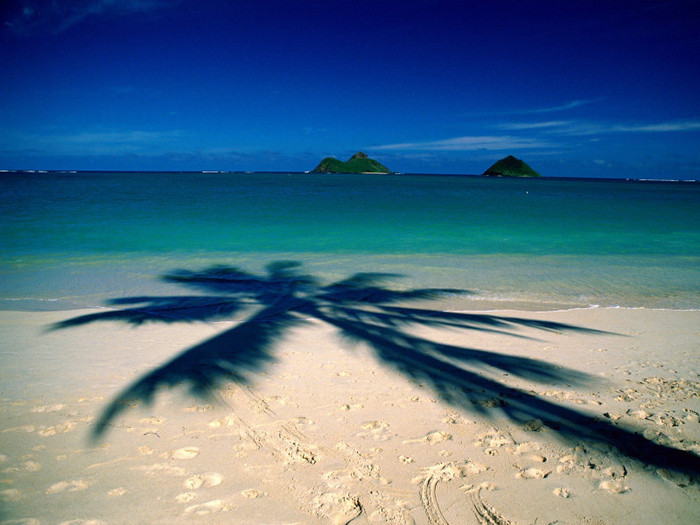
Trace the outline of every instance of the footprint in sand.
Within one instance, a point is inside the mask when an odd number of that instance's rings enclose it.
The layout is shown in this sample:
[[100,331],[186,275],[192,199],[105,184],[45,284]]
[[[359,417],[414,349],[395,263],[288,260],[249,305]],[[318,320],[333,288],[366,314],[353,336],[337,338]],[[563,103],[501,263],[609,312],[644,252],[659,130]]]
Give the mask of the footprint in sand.
[[575,447],[570,454],[565,455],[559,459],[559,464],[556,469],[558,473],[566,473],[571,472],[576,469],[580,469],[589,470],[593,468],[593,466],[588,457],[585,450],[579,447]]
[[178,495],[177,495],[175,499],[177,503],[189,503],[193,501],[197,498],[197,494],[193,492],[186,492]]
[[544,456],[539,454],[529,454],[525,456],[526,459],[533,462],[541,463],[545,463],[548,459]]
[[572,494],[570,490],[562,487],[558,487],[553,490],[553,494],[564,499],[570,498]]
[[230,504],[225,504],[220,500],[213,500],[208,502],[188,507],[185,509],[185,513],[188,514],[204,515],[219,511],[228,511],[233,508]]
[[599,488],[608,492],[612,494],[622,494],[628,492],[631,488],[625,484],[623,480],[610,480],[608,481],[604,481],[600,483]]
[[693,483],[693,478],[689,475],[685,473],[681,473],[672,471],[667,469],[656,469],[657,474],[667,481],[674,483],[681,487],[687,487]]
[[209,404],[205,404],[207,405],[197,405],[185,408],[184,412],[190,413],[199,412],[203,412],[213,410],[213,406]]
[[171,459],[180,460],[191,459],[199,455],[199,447],[189,446],[191,447],[186,447],[172,451],[169,451],[159,456],[165,459]]
[[37,433],[41,436],[46,437],[53,436],[60,433],[66,433],[71,431],[75,428],[75,424],[71,421],[66,421],[60,424],[40,430]]
[[413,463],[414,460],[410,457],[401,455],[401,456],[398,457],[399,461],[405,464],[408,464]]
[[78,403],[82,403],[94,401],[100,401],[104,400],[104,396],[94,396],[92,397],[82,397],[78,399]]
[[316,427],[316,423],[312,420],[304,416],[300,416],[295,418],[290,421],[294,426],[302,430],[310,430]]
[[54,404],[56,405],[51,405],[36,407],[32,409],[31,410],[32,413],[37,413],[54,412],[62,410],[67,406],[63,404]]
[[685,423],[683,421],[678,419],[672,415],[666,412],[662,412],[653,416],[650,420],[660,425],[664,426],[675,427]]
[[263,497],[267,495],[265,492],[254,489],[246,489],[248,490],[241,491],[241,495],[246,498],[249,499],[254,499]]
[[478,493],[481,490],[491,491],[495,491],[497,487],[493,483],[487,482],[483,482],[480,484],[475,486],[474,484],[466,484],[458,488],[464,492],[468,494]]
[[642,409],[634,410],[631,409],[627,411],[627,414],[633,417],[643,420],[645,420],[654,415]]
[[42,465],[36,462],[32,461],[26,461],[22,466],[22,470],[29,472],[37,472],[42,469]]
[[479,474],[484,472],[490,468],[487,465],[470,461],[463,466],[463,471],[469,474]]
[[686,408],[682,409],[686,414],[685,419],[692,422],[700,422],[700,414],[697,412],[693,410]]
[[333,525],[344,525],[348,524],[356,518],[363,512],[358,498],[353,496],[330,492],[326,492],[316,497],[313,502],[313,511],[318,518],[328,518]]
[[361,428],[368,432],[362,432],[356,435],[359,437],[371,437],[375,441],[386,441],[392,438],[394,436],[388,431],[389,424],[383,421],[376,420],[363,424]]
[[550,475],[552,470],[548,470],[533,468],[528,468],[520,471],[516,474],[516,478],[527,479],[543,479]]
[[143,445],[138,448],[139,453],[142,455],[151,455],[156,451],[150,447]]
[[217,473],[207,473],[195,475],[189,478],[184,482],[185,487],[192,490],[196,490],[202,487],[209,488],[221,485],[223,481],[223,476]]
[[389,424],[382,421],[376,420],[363,424],[362,427],[364,430],[373,431],[379,431],[387,429],[389,426]]
[[474,444],[475,446],[479,446],[491,448],[496,448],[508,445],[511,446],[515,444],[513,438],[509,435],[501,433],[495,432],[488,432],[480,437],[478,439]]
[[107,492],[108,496],[113,497],[120,497],[126,494],[127,490],[126,489],[122,487],[118,487]]
[[71,492],[82,491],[87,489],[89,485],[86,481],[82,480],[73,480],[69,481],[62,481],[55,484],[45,491],[45,494],[55,494],[60,493],[66,491]]
[[162,474],[176,476],[184,476],[187,474],[184,468],[176,467],[166,463],[159,463],[145,466],[132,467],[132,470],[141,471],[148,475]]
[[211,421],[207,424],[211,428],[219,428],[228,426],[228,427],[236,425],[236,419],[230,416],[226,416]]
[[0,501],[5,502],[14,502],[19,501],[22,497],[21,492],[17,489],[8,489],[0,491]]
[[25,425],[23,426],[10,428],[2,430],[1,434],[2,433],[15,432],[20,432],[32,433],[36,431],[36,427],[32,425]]
[[446,441],[452,440],[453,436],[447,432],[441,431],[437,431],[430,433],[421,438],[403,441],[403,444],[420,443],[424,443],[433,444],[440,443]]
[[517,445],[512,454],[517,456],[533,452],[540,450],[540,446],[536,443],[530,442],[525,442]]
[[462,415],[456,414],[450,414],[441,420],[445,423],[452,425],[457,425],[472,424],[476,421],[466,419],[461,416]]
[[475,474],[483,472],[489,468],[487,466],[467,461],[465,462],[455,462],[441,463],[421,469],[423,474],[410,480],[414,484],[434,484],[439,481],[444,482],[466,477],[470,474]]

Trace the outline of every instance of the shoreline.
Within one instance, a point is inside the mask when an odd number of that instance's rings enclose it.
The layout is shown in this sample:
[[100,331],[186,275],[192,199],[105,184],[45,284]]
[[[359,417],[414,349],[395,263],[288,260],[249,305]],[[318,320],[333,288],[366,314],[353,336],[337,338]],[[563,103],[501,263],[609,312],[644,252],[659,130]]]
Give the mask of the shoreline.
[[461,290],[461,294],[439,297],[435,301],[448,305],[443,309],[516,310],[554,310],[592,306],[658,308],[677,310],[700,309],[700,295],[693,283],[697,282],[696,258],[671,258],[650,256],[641,261],[631,256],[565,256],[501,254],[484,255],[434,254],[327,254],[307,252],[188,253],[167,254],[103,255],[93,259],[48,259],[35,266],[6,263],[1,265],[4,278],[0,296],[0,309],[45,310],[72,309],[105,305],[110,300],[132,296],[178,295],[196,293],[197,289],[163,281],[163,276],[184,267],[199,272],[220,264],[264,277],[267,266],[278,261],[292,261],[298,264],[298,274],[317,280],[321,286],[345,280],[357,274],[379,275],[378,284],[391,289],[403,290],[420,289],[429,283],[431,287]]
[[[700,399],[699,312],[613,308],[588,308],[555,312],[497,311],[433,312],[433,320],[377,330],[376,320],[366,335],[355,329],[353,340],[319,319],[288,325],[256,354],[248,347],[269,319],[241,334],[239,324],[228,321],[169,323],[92,322],[56,330],[46,329],[67,319],[106,312],[102,310],[31,312],[0,311],[2,373],[0,475],[1,520],[32,520],[25,523],[56,523],[79,519],[122,524],[129,514],[150,523],[324,523],[478,523],[478,512],[500,517],[503,523],[561,522],[585,524],[591,521],[693,523],[700,519],[700,489],[692,458],[700,458]],[[243,339],[250,342],[241,348],[243,362],[221,354],[239,379],[214,381],[217,387],[194,396],[195,378],[172,364],[193,350],[201,356]],[[151,392],[135,390],[136,399],[121,397],[126,389],[159,370]],[[452,375],[450,367],[435,368],[430,356],[459,361],[468,375]],[[668,452],[674,450],[689,454],[688,468],[675,464]],[[410,354],[423,345],[425,353]]]

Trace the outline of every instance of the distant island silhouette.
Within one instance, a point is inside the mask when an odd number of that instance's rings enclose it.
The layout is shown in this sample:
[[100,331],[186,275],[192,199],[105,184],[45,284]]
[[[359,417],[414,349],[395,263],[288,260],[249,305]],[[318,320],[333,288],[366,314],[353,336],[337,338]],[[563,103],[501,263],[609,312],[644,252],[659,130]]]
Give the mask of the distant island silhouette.
[[540,174],[523,161],[511,155],[498,161],[489,168],[483,173],[483,176],[510,177],[540,177]]
[[[348,161],[344,162],[333,157],[325,157],[310,173],[339,173],[350,174],[371,173],[388,174],[394,172],[376,160],[369,158],[367,154],[361,151],[354,154]],[[484,172],[481,176],[500,177],[541,177],[541,175],[522,160],[517,158],[511,154],[495,163]]]
[[377,161],[370,158],[363,152],[358,152],[351,157],[347,162],[344,162],[332,157],[324,158],[312,172],[315,173],[393,173],[389,169]]

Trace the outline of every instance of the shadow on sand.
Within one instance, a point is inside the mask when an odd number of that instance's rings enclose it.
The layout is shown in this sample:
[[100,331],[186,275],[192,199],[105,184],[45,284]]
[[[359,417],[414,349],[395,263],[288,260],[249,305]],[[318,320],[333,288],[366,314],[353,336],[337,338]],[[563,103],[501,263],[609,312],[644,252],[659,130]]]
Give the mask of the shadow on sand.
[[193,295],[131,297],[111,300],[114,310],[76,317],[54,325],[53,329],[62,329],[99,321],[119,321],[135,325],[150,322],[167,323],[224,320],[246,314],[243,320],[228,330],[188,349],[136,381],[110,402],[93,428],[92,440],[99,440],[132,400],[151,403],[158,391],[170,387],[186,387],[193,396],[209,399],[224,382],[252,383],[255,375],[274,361],[274,344],[289,328],[303,324],[308,319],[316,319],[335,327],[345,338],[366,344],[381,362],[414,381],[429,387],[446,403],[489,416],[504,415],[518,424],[539,420],[565,440],[575,444],[582,442],[612,453],[617,452],[652,466],[693,474],[700,473],[700,458],[695,454],[651,441],[634,431],[539,397],[534,393],[513,387],[491,378],[484,372],[495,371],[537,382],[570,386],[591,383],[595,378],[575,370],[552,365],[544,361],[436,342],[408,333],[411,326],[451,327],[521,337],[516,330],[527,327],[545,331],[599,333],[595,330],[567,324],[515,317],[450,312],[405,306],[412,301],[435,299],[443,294],[468,292],[450,289],[393,290],[384,286],[391,274],[362,273],[328,285],[321,284],[312,276],[299,273],[299,263],[281,261],[268,265],[266,275],[254,275],[234,267],[218,266],[196,272],[180,270],[163,277],[165,281],[181,284],[199,292]]

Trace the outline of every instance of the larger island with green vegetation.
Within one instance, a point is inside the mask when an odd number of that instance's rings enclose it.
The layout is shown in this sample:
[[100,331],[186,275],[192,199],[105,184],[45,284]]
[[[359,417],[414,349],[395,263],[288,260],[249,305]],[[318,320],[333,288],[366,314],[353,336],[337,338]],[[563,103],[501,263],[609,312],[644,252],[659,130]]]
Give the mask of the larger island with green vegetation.
[[541,175],[522,160],[518,159],[511,155],[498,161],[483,173],[483,176],[514,177],[540,177]]
[[392,173],[390,170],[376,160],[369,158],[364,152],[359,152],[354,155],[346,162],[341,161],[335,158],[330,157],[324,158],[313,171],[313,173]]

